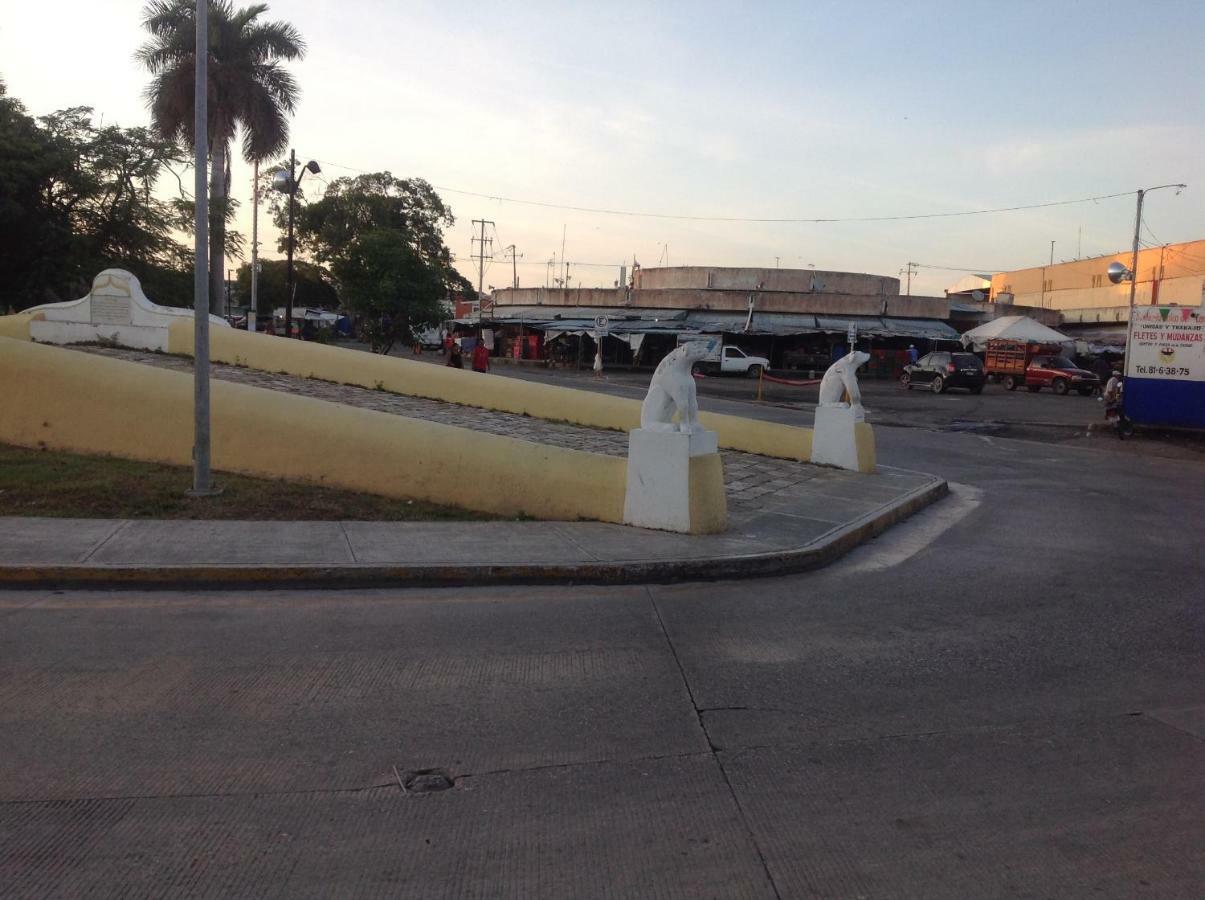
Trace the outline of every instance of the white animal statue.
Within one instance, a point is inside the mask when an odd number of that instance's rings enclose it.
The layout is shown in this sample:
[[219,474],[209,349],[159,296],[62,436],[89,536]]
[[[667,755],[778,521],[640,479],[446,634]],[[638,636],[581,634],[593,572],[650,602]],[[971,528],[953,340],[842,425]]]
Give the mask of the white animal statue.
[[[641,428],[650,431],[694,433],[703,430],[698,422],[698,408],[695,382],[691,372],[694,364],[708,356],[714,348],[716,340],[701,340],[685,343],[669,353],[660,363],[653,374],[648,392],[641,406]],[[673,422],[675,411],[678,416],[678,423]]]
[[[855,350],[833,363],[826,371],[819,386],[819,406],[837,407],[862,408],[861,397],[855,370],[870,360],[869,354]],[[848,403],[844,402],[844,395],[848,395]]]

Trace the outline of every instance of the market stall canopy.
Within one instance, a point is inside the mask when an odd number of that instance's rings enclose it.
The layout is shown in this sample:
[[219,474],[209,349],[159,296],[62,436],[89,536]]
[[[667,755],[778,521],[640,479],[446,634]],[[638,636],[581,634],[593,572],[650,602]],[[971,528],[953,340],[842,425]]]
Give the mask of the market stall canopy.
[[1066,344],[1073,343],[1074,339],[1025,316],[1004,316],[988,322],[965,333],[960,337],[964,346],[982,349],[992,339],[1010,340],[1029,343],[1051,343]]
[[[942,320],[860,315],[833,316],[804,313],[773,313],[706,310],[628,310],[581,308],[566,309],[550,316],[547,309],[528,308],[503,315],[486,315],[482,321],[498,326],[521,326],[545,332],[545,340],[552,340],[551,335],[592,333],[596,330],[595,315],[607,315],[609,336],[623,340],[625,335],[664,334],[724,334],[786,337],[813,334],[847,334],[852,324],[861,338],[901,338],[937,341],[958,341],[959,333]],[[476,316],[453,320],[456,325],[475,326],[480,323]]]

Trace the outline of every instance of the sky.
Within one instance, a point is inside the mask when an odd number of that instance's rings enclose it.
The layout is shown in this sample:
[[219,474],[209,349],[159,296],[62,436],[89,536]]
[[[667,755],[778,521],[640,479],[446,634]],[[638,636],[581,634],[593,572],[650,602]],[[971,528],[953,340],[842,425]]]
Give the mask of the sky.
[[[514,244],[520,285],[541,285],[567,259],[572,286],[611,286],[622,263],[807,268],[898,276],[908,262],[919,262],[911,292],[936,296],[964,274],[1036,266],[1055,261],[1119,252],[1132,244],[1136,189],[1183,181],[1189,190],[1156,192],[1146,199],[1144,242],[1163,243],[1205,238],[1205,9],[1200,0],[1156,0],[1140,5],[1089,0],[916,2],[497,4],[400,0],[270,0],[267,18],[290,20],[307,40],[307,57],[291,67],[303,91],[290,139],[301,160],[318,159],[324,179],[380,170],[431,181],[457,217],[445,236],[461,271],[476,285],[472,219],[489,219],[494,259],[486,264],[483,285],[509,286],[513,267],[503,248]],[[145,75],[132,56],[144,39],[137,0],[45,0],[35,4],[8,3],[0,22],[0,76],[34,116],[75,105],[90,105],[106,124],[146,125]],[[772,223],[705,221],[717,218],[803,219],[925,215],[1027,205],[1123,193],[1129,196],[1078,204],[982,215],[876,222]],[[250,235],[250,166],[235,161],[233,194],[244,202],[238,228]],[[263,256],[277,256],[274,228],[260,216]],[[611,215],[535,204],[648,213],[656,216]]]

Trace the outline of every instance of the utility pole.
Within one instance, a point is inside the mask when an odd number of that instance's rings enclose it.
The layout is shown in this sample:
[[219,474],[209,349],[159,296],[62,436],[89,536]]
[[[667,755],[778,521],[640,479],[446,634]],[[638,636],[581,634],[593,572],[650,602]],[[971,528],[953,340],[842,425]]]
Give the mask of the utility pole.
[[286,292],[285,303],[285,319],[284,326],[286,339],[292,337],[292,325],[294,282],[294,230],[296,181],[296,162],[295,149],[290,149],[289,176],[289,195],[287,245]]
[[[470,242],[478,245],[477,257],[479,264],[478,305],[478,324],[479,338],[482,327],[483,307],[482,291],[484,286],[484,263],[486,259],[492,259],[492,238],[486,238],[485,229],[487,224],[494,228],[495,222],[488,220],[472,220],[472,224],[480,226],[480,238],[472,237]],[[486,246],[488,240],[491,252],[487,253]]]
[[907,287],[906,296],[911,296],[911,280],[912,276],[918,269],[919,264],[910,261],[906,264],[908,268],[899,270],[899,274],[903,275],[906,271],[907,281]]
[[1125,348],[1123,375],[1128,377],[1134,312],[1136,285],[1138,277],[1138,262],[1140,246],[1140,236],[1142,220],[1142,213],[1145,194],[1155,190],[1172,187],[1177,188],[1177,194],[1188,186],[1184,184],[1166,184],[1147,189],[1141,189],[1137,191],[1137,205],[1134,238],[1132,252],[1132,260],[1129,273],[1130,286],[1129,297],[1129,312],[1127,324],[1127,338]]
[[519,283],[517,276],[517,258],[523,256],[520,254],[516,254],[516,247],[513,243],[504,249],[504,253],[509,253],[512,260],[512,288],[518,289]]
[[1051,247],[1050,254],[1050,265],[1053,266],[1054,253],[1054,249],[1056,241],[1051,239],[1050,243]]
[[486,237],[486,225],[494,225],[489,219],[474,219],[471,224],[481,225],[481,237],[472,237],[471,241],[477,245],[477,253],[469,253],[469,259],[477,257],[477,293],[481,294],[482,288],[486,287],[486,260],[495,258],[493,253],[486,253],[486,245],[487,241],[492,252],[494,241],[493,237]]
[[566,239],[567,225],[563,223],[563,229],[561,255],[562,267],[562,287],[567,288],[567,271],[565,267],[565,243]]
[[[1137,203],[1136,220],[1132,252],[1132,260],[1130,270],[1129,313],[1131,322],[1135,303],[1135,295],[1138,276],[1138,262],[1140,246],[1140,236],[1143,205],[1146,191],[1141,189],[1137,191]],[[1129,348],[1129,335],[1127,331],[1127,352]]]

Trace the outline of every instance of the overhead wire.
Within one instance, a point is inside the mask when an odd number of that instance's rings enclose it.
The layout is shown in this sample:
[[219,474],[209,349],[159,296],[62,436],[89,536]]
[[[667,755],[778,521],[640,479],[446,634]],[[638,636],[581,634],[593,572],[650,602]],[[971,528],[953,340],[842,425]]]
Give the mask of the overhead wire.
[[[810,224],[886,222],[974,216],[1079,204],[1132,196],[1133,192],[1124,192],[1070,199],[973,210],[876,216],[832,217],[771,217],[702,215],[624,210],[531,200],[438,185],[432,185],[436,190],[500,202],[562,210],[616,216],[687,221],[763,224]],[[331,161],[320,160],[320,163],[367,175],[368,171]]]
[[933,264],[914,263],[911,264],[915,267],[938,270],[964,272],[975,274],[993,273],[994,272],[1005,271],[1005,269],[998,267],[979,267],[949,266]]

